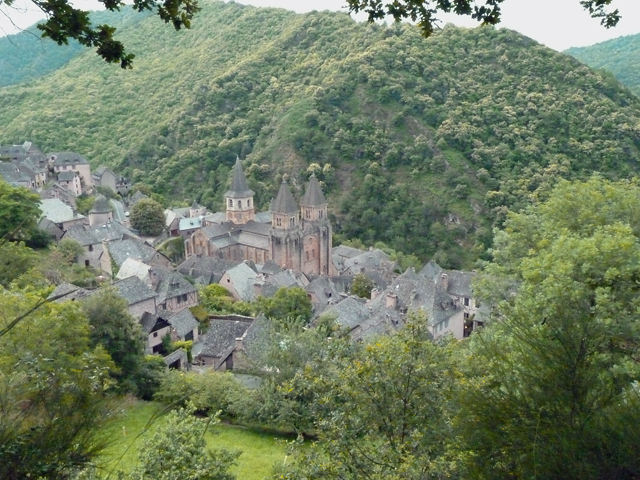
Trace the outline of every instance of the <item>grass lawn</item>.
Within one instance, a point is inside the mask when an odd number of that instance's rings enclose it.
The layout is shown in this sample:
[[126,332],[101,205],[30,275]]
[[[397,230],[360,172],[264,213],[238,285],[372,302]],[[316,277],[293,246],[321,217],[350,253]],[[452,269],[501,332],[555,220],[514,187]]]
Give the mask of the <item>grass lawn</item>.
[[[270,475],[272,466],[276,463],[283,463],[285,456],[285,449],[281,439],[270,433],[259,432],[239,427],[227,425],[218,425],[209,428],[206,437],[208,448],[221,448],[242,450],[242,454],[238,459],[238,465],[232,470],[239,480],[262,480]],[[158,403],[138,401],[129,401],[124,405],[122,414],[107,428],[105,432],[113,443],[105,453],[107,472],[114,467],[116,461],[122,457],[117,468],[128,472],[136,462],[138,449],[143,445],[145,440],[164,419],[159,418],[146,432],[140,435],[151,418],[163,410],[164,405]]]

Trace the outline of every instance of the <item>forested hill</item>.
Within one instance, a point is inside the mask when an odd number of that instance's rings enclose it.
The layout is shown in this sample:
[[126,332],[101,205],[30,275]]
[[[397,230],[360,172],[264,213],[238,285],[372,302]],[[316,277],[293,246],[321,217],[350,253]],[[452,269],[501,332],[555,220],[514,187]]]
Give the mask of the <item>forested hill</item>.
[[[41,33],[35,25],[19,33],[6,37],[0,37],[0,86],[11,85],[41,77],[63,66],[78,54],[84,53],[86,49],[73,39],[68,44],[60,46],[51,40],[41,37]],[[128,5],[119,12],[100,11],[91,13],[92,23],[96,25],[105,23],[116,24],[120,27],[137,23],[147,17],[149,14],[139,14]]]
[[640,96],[640,34],[636,34],[617,38],[600,43],[591,46],[568,49],[565,53],[573,56],[584,63],[596,69],[605,69],[612,73],[619,81],[633,91],[636,95]]
[[191,31],[176,32],[152,18],[121,30],[126,46],[137,55],[133,72],[105,64],[90,50],[51,75],[25,85],[0,88],[0,143],[32,140],[44,150],[79,150],[96,165],[106,162],[169,197],[196,200],[211,207],[219,206],[233,161],[240,154],[259,205],[266,208],[285,172],[297,195],[311,163],[325,184],[339,235],[369,242],[380,240],[394,248],[426,258],[435,255],[439,263],[452,267],[467,266],[490,245],[492,222],[501,220],[508,208],[517,209],[547,190],[560,177],[585,177],[595,170],[613,178],[636,174],[640,157],[640,100],[612,79],[512,31],[483,28],[470,30],[448,27],[426,41],[412,25],[385,26],[358,24],[344,13],[317,12],[301,15],[282,10],[247,7],[234,3],[204,3]]

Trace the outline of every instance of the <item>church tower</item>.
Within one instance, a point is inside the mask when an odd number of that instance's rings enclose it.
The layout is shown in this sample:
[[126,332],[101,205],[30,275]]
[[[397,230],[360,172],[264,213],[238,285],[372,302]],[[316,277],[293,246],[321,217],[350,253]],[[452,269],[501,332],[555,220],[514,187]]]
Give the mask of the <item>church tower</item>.
[[245,176],[243,172],[239,157],[238,156],[234,165],[231,189],[225,193],[226,211],[226,220],[234,223],[238,225],[245,224],[249,221],[255,219],[255,212],[253,198],[254,192],[248,188]]
[[303,248],[301,253],[302,265],[301,270],[306,274],[330,274],[332,242],[332,229],[328,217],[328,204],[323,194],[315,174],[312,174],[301,202],[302,232],[303,233],[302,242]]
[[301,229],[298,206],[292,195],[287,183],[284,180],[276,197],[273,201],[271,207],[272,222],[270,234],[271,240],[272,258],[276,264],[287,269],[301,270]]

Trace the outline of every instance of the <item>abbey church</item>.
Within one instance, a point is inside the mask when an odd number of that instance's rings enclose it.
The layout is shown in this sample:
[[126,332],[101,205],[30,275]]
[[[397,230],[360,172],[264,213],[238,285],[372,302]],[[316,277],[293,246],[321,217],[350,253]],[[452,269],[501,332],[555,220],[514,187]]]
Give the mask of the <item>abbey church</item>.
[[226,212],[224,220],[218,223],[205,221],[205,225],[194,232],[185,242],[185,256],[200,255],[222,258],[239,262],[245,260],[261,264],[271,260],[283,268],[296,270],[310,275],[335,274],[331,258],[332,244],[332,230],[327,213],[327,204],[316,177],[312,174],[299,207],[296,202],[287,183],[283,182],[276,197],[271,204],[270,212],[256,213],[254,208],[253,191],[249,189],[239,159],[234,166],[231,189],[225,193]]

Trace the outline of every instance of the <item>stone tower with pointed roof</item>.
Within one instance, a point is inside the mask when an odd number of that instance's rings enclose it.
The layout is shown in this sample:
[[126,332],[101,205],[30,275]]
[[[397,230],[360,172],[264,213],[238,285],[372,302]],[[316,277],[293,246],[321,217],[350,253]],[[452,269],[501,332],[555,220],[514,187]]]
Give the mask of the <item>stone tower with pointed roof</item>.
[[243,225],[250,221],[255,219],[255,213],[253,197],[254,193],[248,186],[246,180],[239,157],[237,157],[233,170],[232,184],[230,190],[225,193],[226,213],[226,220],[232,222],[237,225]]
[[280,267],[301,271],[301,254],[302,234],[300,221],[299,208],[294,198],[286,181],[283,181],[276,197],[271,204],[271,238],[272,258]]
[[91,226],[96,225],[103,225],[109,223],[113,220],[113,212],[108,200],[104,195],[100,194],[96,198],[88,216],[89,218],[89,223]]
[[329,269],[331,262],[332,238],[332,230],[327,213],[328,204],[323,194],[317,179],[313,173],[310,179],[301,202],[301,209],[303,241],[301,256],[301,270],[306,274],[329,274]]

